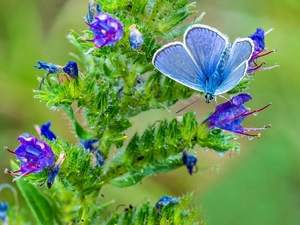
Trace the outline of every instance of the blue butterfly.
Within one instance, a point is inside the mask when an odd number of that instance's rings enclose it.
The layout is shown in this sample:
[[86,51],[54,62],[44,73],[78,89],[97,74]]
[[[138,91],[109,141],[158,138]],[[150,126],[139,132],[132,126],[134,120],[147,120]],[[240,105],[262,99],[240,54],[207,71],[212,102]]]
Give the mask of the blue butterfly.
[[216,96],[227,92],[236,86],[246,73],[249,59],[251,58],[254,48],[254,44],[250,38],[239,38],[233,44],[229,43],[227,37],[216,29],[205,25],[191,25],[186,31],[184,35],[184,43],[178,42],[173,42],[166,45],[159,49],[154,55],[152,62],[155,67],[166,76],[192,89],[205,93],[206,102],[208,103]]

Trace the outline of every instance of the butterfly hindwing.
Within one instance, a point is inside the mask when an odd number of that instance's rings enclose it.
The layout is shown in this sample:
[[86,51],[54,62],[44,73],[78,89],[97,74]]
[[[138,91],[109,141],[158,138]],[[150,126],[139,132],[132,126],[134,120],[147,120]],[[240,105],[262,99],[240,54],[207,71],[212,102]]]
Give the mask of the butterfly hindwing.
[[203,73],[205,77],[204,79],[209,78],[215,71],[221,55],[228,43],[227,37],[219,32],[219,31],[209,26],[203,25],[197,24],[199,25],[194,25],[189,28],[186,32],[184,36],[184,42],[187,48],[191,53],[193,57]]
[[179,42],[173,42],[165,46],[157,51],[154,56],[152,61],[154,66],[161,72],[165,75],[178,82],[193,89],[204,92],[204,88],[205,83],[201,79],[203,76],[202,72],[194,61],[189,53],[183,44]]
[[224,93],[230,90],[236,86],[246,73],[248,66],[248,62],[252,55],[253,50],[254,46],[252,41],[248,38],[242,38],[244,39],[239,39],[233,43],[228,60],[222,74],[223,74],[222,79],[223,80],[220,84],[220,85],[216,90],[214,94],[217,95]]

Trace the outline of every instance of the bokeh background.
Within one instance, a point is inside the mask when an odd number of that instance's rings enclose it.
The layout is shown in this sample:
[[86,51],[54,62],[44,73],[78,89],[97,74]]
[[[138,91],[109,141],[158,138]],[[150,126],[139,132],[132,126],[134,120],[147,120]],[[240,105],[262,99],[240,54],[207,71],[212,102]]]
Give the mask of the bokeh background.
[[[299,56],[300,46],[300,0],[253,0],[249,1],[231,0],[198,0],[197,5],[199,12],[207,12],[202,23],[215,27],[229,36],[232,41],[237,37],[247,36],[255,31],[257,26],[266,29],[275,28],[267,36],[266,43],[269,50],[275,48],[279,52],[264,58],[269,66],[278,63],[281,67],[268,71],[258,72],[248,91],[254,99],[246,105],[253,109],[261,107],[272,101],[272,106],[255,117],[247,118],[243,125],[250,127],[258,127],[272,123],[272,128],[262,133],[262,139],[249,140],[245,138],[240,138],[241,150],[239,154],[226,154],[221,158],[214,152],[197,149],[199,172],[190,177],[185,168],[146,179],[140,184],[130,188],[122,189],[107,186],[104,191],[106,199],[116,198],[118,203],[131,204],[135,205],[146,199],[156,202],[162,195],[179,196],[183,193],[194,192],[195,196],[194,204],[202,204],[203,214],[210,225],[300,225],[300,133],[299,128],[300,60]],[[0,146],[9,146],[12,150],[18,146],[17,136],[25,132],[35,133],[33,125],[52,121],[52,129],[56,134],[73,142],[77,142],[69,122],[61,112],[51,111],[43,104],[33,98],[32,90],[38,87],[37,76],[44,76],[43,72],[33,67],[37,60],[45,61],[63,65],[71,58],[68,53],[76,51],[67,41],[66,36],[71,28],[79,32],[87,28],[82,18],[86,15],[87,0],[38,0],[1,0],[0,5],[0,136]],[[142,130],[145,125],[159,118],[171,118],[176,116],[175,111],[193,99],[175,105],[168,111],[157,111],[140,115],[134,119],[137,130]],[[199,118],[213,109],[214,104],[206,105],[203,99],[188,110],[196,110]],[[0,153],[0,172],[9,167],[9,161],[15,157],[3,150]],[[14,205],[11,192],[3,190],[0,194],[0,201],[7,200]],[[1,173],[0,183],[11,183],[11,176]],[[22,207],[26,210],[26,203]]]

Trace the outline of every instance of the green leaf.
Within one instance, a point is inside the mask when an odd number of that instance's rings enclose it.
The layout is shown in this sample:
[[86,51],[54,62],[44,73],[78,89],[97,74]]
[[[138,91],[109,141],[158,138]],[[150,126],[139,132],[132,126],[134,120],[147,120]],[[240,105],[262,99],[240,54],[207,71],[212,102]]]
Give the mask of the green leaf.
[[178,168],[182,166],[183,165],[182,160],[182,154],[178,154],[177,156],[172,156],[166,159],[160,159],[155,161],[151,164],[147,164],[139,168],[134,168],[132,167],[128,169],[129,171],[130,172],[121,177],[116,178],[110,181],[111,184],[118,187],[126,187],[131,186],[139,182],[144,178],[151,175],[156,174],[168,172]]
[[82,139],[86,140],[91,139],[95,137],[95,135],[89,132],[82,127],[78,122],[75,117],[72,109],[71,106],[67,105],[69,106],[63,106],[63,108],[67,114],[70,118],[73,123],[75,132],[77,136],[81,139]]
[[[21,179],[16,180],[17,185],[26,201],[28,204],[31,211],[38,223],[43,225],[46,224],[54,224],[54,212],[53,212],[51,204],[48,198],[42,193],[40,189],[24,180],[24,178],[19,178]],[[16,163],[12,161],[11,165],[13,169],[17,169],[18,167]]]

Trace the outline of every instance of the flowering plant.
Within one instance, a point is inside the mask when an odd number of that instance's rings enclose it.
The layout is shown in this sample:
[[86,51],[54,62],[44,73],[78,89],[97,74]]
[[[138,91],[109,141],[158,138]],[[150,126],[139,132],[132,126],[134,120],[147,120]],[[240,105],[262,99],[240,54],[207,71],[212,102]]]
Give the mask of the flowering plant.
[[[71,144],[50,129],[50,122],[40,126],[36,126],[40,139],[28,134],[19,135],[20,146],[14,151],[6,149],[15,155],[20,162],[19,170],[16,163],[11,164],[15,171],[6,170],[14,176],[18,186],[27,201],[38,224],[200,224],[204,224],[199,207],[191,207],[192,193],[177,198],[166,196],[157,199],[155,203],[147,201],[135,207],[131,205],[122,212],[116,211],[109,217],[103,213],[114,201],[103,202],[99,200],[104,186],[108,184],[122,188],[138,184],[143,178],[157,174],[171,171],[183,166],[187,167],[187,175],[197,172],[197,158],[189,152],[196,147],[207,148],[222,154],[230,150],[239,151],[241,146],[235,140],[238,134],[256,137],[260,137],[260,133],[253,135],[246,132],[268,129],[269,125],[262,128],[244,128],[241,124],[244,118],[249,115],[267,108],[270,104],[258,110],[250,112],[244,104],[251,99],[250,93],[242,93],[253,79],[252,73],[269,68],[257,63],[260,58],[274,51],[265,53],[265,33],[261,28],[249,37],[254,47],[246,66],[245,74],[238,84],[229,91],[230,100],[218,105],[212,114],[201,121],[194,112],[188,112],[171,120],[155,121],[147,126],[141,134],[130,135],[128,129],[133,127],[133,117],[146,111],[156,109],[163,110],[179,101],[201,93],[170,79],[154,68],[152,61],[156,51],[162,46],[161,41],[170,41],[184,34],[187,28],[201,20],[203,13],[190,23],[182,23],[187,17],[198,13],[190,10],[195,7],[195,2],[160,0],[162,1],[132,0],[121,1],[89,0],[86,19],[87,29],[82,34],[72,30],[68,37],[70,41],[80,51],[75,61],[70,61],[64,66],[38,61],[36,68],[46,70],[46,75],[42,78],[34,96],[50,108],[63,110],[69,118],[79,142]],[[79,120],[76,114],[79,110],[83,120]],[[48,185],[49,190],[45,191],[39,187]],[[21,225],[27,221],[18,221]]]

